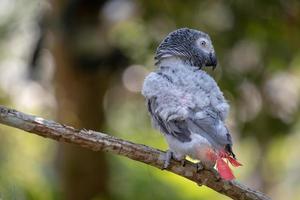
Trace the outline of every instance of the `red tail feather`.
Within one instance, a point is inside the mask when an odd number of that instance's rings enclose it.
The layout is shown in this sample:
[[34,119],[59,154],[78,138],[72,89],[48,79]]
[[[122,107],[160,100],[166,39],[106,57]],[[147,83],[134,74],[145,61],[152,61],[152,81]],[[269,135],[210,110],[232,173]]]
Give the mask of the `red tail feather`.
[[242,166],[242,164],[240,163],[235,159],[229,156],[227,158],[229,162],[230,162],[232,166],[237,167]]
[[226,180],[231,180],[235,178],[230,168],[227,163],[223,160],[223,158],[230,162],[231,165],[235,167],[238,167],[243,165],[237,161],[237,160],[232,157],[227,153],[224,151],[220,151],[219,154],[218,158],[216,162],[216,167],[221,177]]
[[222,178],[226,180],[231,180],[235,178],[230,168],[226,162],[221,158],[219,157],[216,162],[216,166],[217,170]]
[[242,166],[242,164],[240,163],[234,158],[226,152],[225,151],[221,151],[220,153],[219,151],[219,157],[223,158],[227,160],[231,163],[232,166],[237,167]]

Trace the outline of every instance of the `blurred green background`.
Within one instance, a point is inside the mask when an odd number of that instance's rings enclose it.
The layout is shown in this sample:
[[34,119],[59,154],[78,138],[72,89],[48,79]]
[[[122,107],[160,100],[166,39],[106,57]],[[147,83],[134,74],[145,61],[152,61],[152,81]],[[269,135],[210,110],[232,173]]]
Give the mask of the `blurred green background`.
[[[209,33],[213,41],[220,65],[214,72],[208,71],[217,81],[231,106],[230,116],[227,123],[234,138],[234,149],[238,158],[244,166],[233,170],[238,180],[269,195],[274,199],[300,199],[300,161],[299,157],[300,125],[299,111],[300,95],[300,2],[296,0],[261,0],[243,1],[207,0],[203,1],[139,0],[50,0],[0,0],[0,104],[77,127],[103,131],[129,140],[165,150],[167,147],[161,135],[151,127],[150,120],[140,92],[143,79],[154,67],[154,53],[159,42],[170,32],[181,27],[189,27]],[[140,199],[198,199],[229,199],[203,186],[199,187],[193,183],[175,175],[115,155],[91,152],[28,134],[0,125],[0,199],[50,199],[89,199],[94,200],[119,199],[123,200]]]

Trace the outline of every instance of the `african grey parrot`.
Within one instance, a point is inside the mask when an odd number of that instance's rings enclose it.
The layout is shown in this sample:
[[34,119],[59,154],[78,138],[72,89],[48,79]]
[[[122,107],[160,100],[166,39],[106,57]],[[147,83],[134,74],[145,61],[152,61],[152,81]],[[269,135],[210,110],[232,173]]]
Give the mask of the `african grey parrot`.
[[157,67],[156,71],[151,73],[145,78],[142,93],[146,99],[149,112],[154,126],[163,133],[169,146],[165,160],[164,168],[168,168],[171,157],[182,162],[188,156],[201,162],[198,166],[209,168],[216,166],[218,171],[223,178],[229,180],[235,178],[227,164],[223,159],[227,160],[234,166],[240,166],[236,159],[232,149],[232,141],[231,136],[226,127],[225,122],[229,110],[229,106],[218,86],[212,77],[202,70],[203,67],[208,66],[216,67],[217,61],[214,49],[209,35],[203,32],[187,28],[181,28],[170,33],[161,43],[157,49],[155,58]]

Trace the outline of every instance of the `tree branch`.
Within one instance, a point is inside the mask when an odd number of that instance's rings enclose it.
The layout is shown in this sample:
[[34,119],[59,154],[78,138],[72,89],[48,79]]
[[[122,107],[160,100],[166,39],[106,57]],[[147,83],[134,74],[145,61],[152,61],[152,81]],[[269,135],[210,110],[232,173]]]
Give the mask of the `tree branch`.
[[[162,169],[164,161],[165,152],[141,144],[137,144],[127,141],[102,133],[84,129],[80,130],[59,123],[23,113],[0,105],[0,123],[26,131],[44,137],[53,139],[61,142],[65,142],[78,145],[85,148],[95,151],[102,151],[109,152],[127,157],[134,160],[150,165],[157,168]],[[240,200],[270,200],[270,198],[260,192],[251,189],[235,181],[226,181],[219,178],[215,169],[209,170],[202,170],[199,172],[196,171],[196,165],[188,161],[184,167],[178,162],[172,159],[170,166],[166,170],[188,179],[198,184],[199,186],[204,185],[233,199]]]

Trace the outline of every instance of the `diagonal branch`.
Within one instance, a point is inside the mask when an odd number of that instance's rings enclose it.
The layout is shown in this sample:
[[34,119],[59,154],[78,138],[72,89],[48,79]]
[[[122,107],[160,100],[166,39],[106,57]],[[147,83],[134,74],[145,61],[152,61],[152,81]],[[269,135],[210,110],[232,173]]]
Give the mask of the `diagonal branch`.
[[[0,105],[0,123],[26,131],[44,137],[53,139],[61,142],[65,142],[78,145],[85,148],[95,151],[102,151],[109,152],[127,157],[134,160],[150,165],[157,168],[162,169],[164,161],[165,152],[140,144],[138,144],[127,141],[102,133],[84,129],[80,130],[59,123],[23,113]],[[188,179],[200,185],[205,185],[208,187],[233,199],[240,200],[240,199],[247,200],[269,200],[271,199],[262,193],[251,189],[235,181],[226,181],[221,179],[216,175],[216,171],[214,169],[210,170],[202,170],[197,173],[195,164],[187,161],[187,164],[183,167],[179,162],[172,160],[170,166],[166,170]]]

